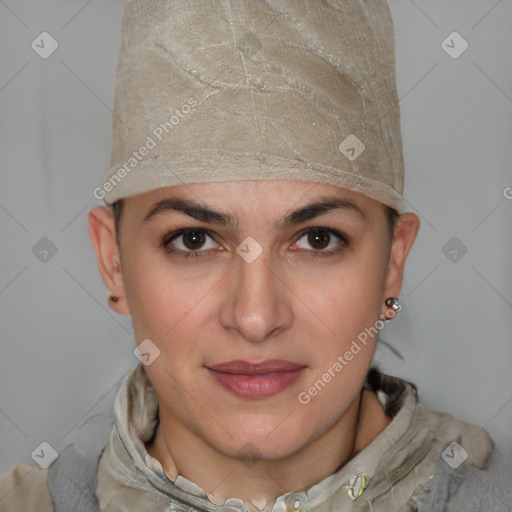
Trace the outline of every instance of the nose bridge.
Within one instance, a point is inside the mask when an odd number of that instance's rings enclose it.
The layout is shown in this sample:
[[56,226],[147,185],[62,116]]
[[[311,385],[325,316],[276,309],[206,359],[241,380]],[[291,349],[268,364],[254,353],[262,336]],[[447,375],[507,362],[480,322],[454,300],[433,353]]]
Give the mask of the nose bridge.
[[[276,263],[272,261],[272,253],[268,250],[263,250],[255,259],[245,258],[243,253],[235,260],[230,290],[231,298],[225,303],[228,310],[224,312],[224,325],[237,331],[248,340],[255,342],[265,341],[272,332],[288,327],[293,316],[287,293],[287,289],[275,275],[277,271]],[[245,248],[242,243],[238,250]]]

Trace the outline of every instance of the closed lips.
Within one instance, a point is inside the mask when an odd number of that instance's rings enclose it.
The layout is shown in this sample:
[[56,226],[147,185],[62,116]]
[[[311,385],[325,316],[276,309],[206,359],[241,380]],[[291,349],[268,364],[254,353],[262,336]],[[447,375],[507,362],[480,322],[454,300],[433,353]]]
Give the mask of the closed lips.
[[253,363],[238,360],[221,363],[206,368],[221,386],[233,394],[243,399],[264,399],[280,393],[295,383],[306,369],[305,365],[283,360],[268,360],[261,363]]
[[214,371],[231,374],[252,376],[253,375],[266,375],[276,373],[294,371],[305,367],[305,365],[283,360],[268,360],[257,364],[239,360],[235,360],[210,366],[208,368]]

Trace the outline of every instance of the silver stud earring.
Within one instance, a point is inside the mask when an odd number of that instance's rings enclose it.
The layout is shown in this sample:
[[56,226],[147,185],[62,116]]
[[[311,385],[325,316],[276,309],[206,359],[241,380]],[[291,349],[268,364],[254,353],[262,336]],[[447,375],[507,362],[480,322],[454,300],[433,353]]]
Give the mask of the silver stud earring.
[[386,299],[385,304],[396,312],[397,312],[401,311],[402,307],[402,305],[397,297],[390,297]]
[[386,323],[393,319],[396,315],[397,313],[401,311],[402,307],[402,305],[397,297],[390,297],[385,300],[385,302],[386,306],[391,309],[391,310],[390,314],[381,315],[380,319],[386,322]]

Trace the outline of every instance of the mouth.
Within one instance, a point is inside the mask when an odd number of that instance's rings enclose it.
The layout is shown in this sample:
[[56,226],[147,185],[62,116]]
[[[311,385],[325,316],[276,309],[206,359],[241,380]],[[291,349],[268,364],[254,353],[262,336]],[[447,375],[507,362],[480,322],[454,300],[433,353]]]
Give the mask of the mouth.
[[270,360],[259,363],[253,363],[237,360],[218,364],[210,367],[206,367],[209,372],[222,387],[238,397],[248,399],[263,399],[277,394],[285,390],[298,380],[308,368],[304,365],[283,360]]

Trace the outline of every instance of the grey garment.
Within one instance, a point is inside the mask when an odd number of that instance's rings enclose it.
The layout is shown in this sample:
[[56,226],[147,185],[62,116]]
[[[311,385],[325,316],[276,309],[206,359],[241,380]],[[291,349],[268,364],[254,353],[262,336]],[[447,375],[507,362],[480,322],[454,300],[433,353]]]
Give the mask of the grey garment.
[[54,506],[54,512],[101,512],[96,497],[98,463],[115,423],[114,402],[124,377],[116,383],[108,394],[103,397],[94,413],[89,415],[81,422],[72,436],[70,444],[63,449],[54,463],[49,467],[47,481]]
[[48,472],[48,484],[52,498],[55,512],[101,512],[96,498],[97,472],[99,457],[87,457],[78,452],[73,445],[68,445],[61,453]]
[[[338,471],[304,492],[283,495],[268,509],[274,512],[293,510],[317,512],[367,511],[371,512],[388,511],[448,512],[489,510],[499,512],[510,510],[501,486],[511,477],[499,463],[494,471],[482,471],[492,448],[492,443],[484,431],[445,414],[427,411],[419,404],[413,386],[403,381],[374,372],[368,383],[379,397],[388,413],[394,413],[394,420],[372,443]],[[229,499],[222,505],[215,505],[200,487],[180,476],[173,481],[166,475],[158,461],[150,456],[144,448],[144,440],[152,437],[158,423],[156,396],[141,364],[128,375],[117,395],[115,407],[116,423],[98,462],[103,444],[100,439],[96,448],[87,446],[87,457],[74,447],[64,450],[49,471],[49,483],[56,512],[75,510],[86,512],[118,512],[126,510],[180,512],[203,511],[247,511],[244,503],[237,499]],[[467,450],[467,460],[455,470],[439,455],[455,441]],[[349,499],[350,479],[357,472],[366,474],[370,484],[356,500]]]
[[[71,443],[62,450],[54,463],[49,468],[47,481],[54,506],[54,512],[101,512],[96,498],[97,472],[99,460],[115,422],[115,418],[112,400],[105,399],[100,409],[86,418],[78,427]],[[116,396],[120,386],[120,382],[114,386],[112,396]]]
[[418,500],[418,507],[417,512],[512,512],[512,461],[510,456],[495,451],[491,457],[488,468],[484,471],[476,469],[470,465],[464,464],[455,469],[451,467],[441,458],[438,463],[431,482],[426,491]]

